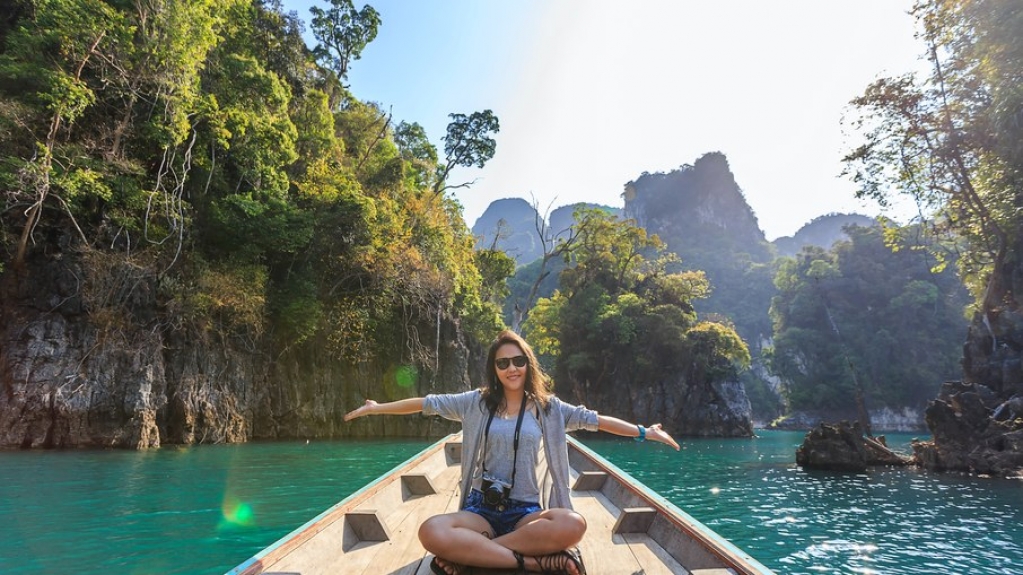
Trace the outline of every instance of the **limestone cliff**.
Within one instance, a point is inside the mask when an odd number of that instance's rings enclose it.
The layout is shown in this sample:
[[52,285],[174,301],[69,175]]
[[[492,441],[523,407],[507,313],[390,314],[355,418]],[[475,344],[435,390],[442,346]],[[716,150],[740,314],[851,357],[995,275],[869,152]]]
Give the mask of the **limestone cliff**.
[[[456,391],[471,388],[470,381],[479,381],[479,367],[455,323],[445,319],[441,324],[438,370],[422,365],[405,366],[399,357],[381,357],[371,364],[349,365],[322,356],[315,344],[286,350],[276,349],[269,337],[255,340],[224,336],[215,330],[183,326],[159,301],[155,272],[139,268],[115,295],[126,314],[120,317],[104,316],[87,294],[95,272],[67,252],[61,257],[35,257],[21,275],[8,271],[0,279],[0,447],[113,447],[146,448],[169,444],[240,442],[251,439],[440,434],[452,428],[444,421],[419,416],[370,418],[346,424],[341,416],[370,396],[384,401],[436,391]],[[434,333],[437,326],[420,326],[421,333]]]
[[522,198],[509,198],[493,201],[472,226],[472,233],[477,238],[476,248],[489,248],[493,246],[504,251],[520,265],[532,262],[543,255],[543,249],[537,230],[537,219],[539,215],[532,205]]
[[709,297],[694,302],[697,311],[705,317],[711,314],[727,318],[751,348],[755,365],[759,362],[759,343],[772,335],[772,324],[768,314],[771,298],[777,293],[773,283],[773,272],[767,264],[772,260],[772,251],[723,154],[715,152],[703,155],[692,164],[667,173],[645,174],[626,185],[624,215],[635,220],[650,233],[658,235],[680,259],[682,268],[704,271],[712,287]]
[[681,375],[677,380],[651,383],[644,385],[621,385],[618,389],[607,392],[585,389],[559,390],[559,396],[607,414],[633,421],[649,424],[660,422],[675,436],[706,437],[749,437],[754,435],[750,402],[741,383],[734,381],[707,383],[688,382]]
[[[476,248],[489,248],[493,246],[504,251],[515,260],[518,265],[526,265],[542,257],[544,248],[538,226],[554,240],[565,235],[574,223],[574,211],[581,207],[587,207],[600,209],[617,215],[621,210],[597,204],[580,203],[559,207],[550,212],[546,221],[527,200],[519,198],[507,198],[493,201],[472,226],[472,232],[476,239]],[[541,294],[545,297],[550,294]]]
[[687,266],[709,271],[720,265],[722,260],[741,254],[756,262],[768,261],[771,256],[766,240],[755,215],[745,199],[723,154],[715,152],[706,154],[692,164],[667,173],[645,174],[626,185],[624,215],[634,219],[650,233],[658,234],[671,250],[679,254]]
[[931,469],[961,471],[1006,476],[1023,476],[1023,307],[1017,295],[1023,284],[1023,239],[1017,241],[998,261],[991,273],[984,298],[969,327],[963,352],[963,381],[945,383],[936,399],[927,406],[925,417],[934,438],[913,447],[921,464]]

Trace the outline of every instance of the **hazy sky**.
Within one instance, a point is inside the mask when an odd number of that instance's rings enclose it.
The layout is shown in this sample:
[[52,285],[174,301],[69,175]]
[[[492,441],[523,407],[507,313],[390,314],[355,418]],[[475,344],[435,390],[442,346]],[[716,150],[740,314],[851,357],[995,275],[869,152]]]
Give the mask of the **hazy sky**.
[[[542,209],[583,201],[622,207],[622,186],[646,172],[671,171],[711,151],[722,151],[768,239],[791,234],[812,218],[831,212],[880,213],[876,205],[855,200],[851,182],[840,177],[842,153],[853,144],[844,137],[840,122],[847,103],[878,77],[919,69],[922,46],[916,39],[908,0],[368,0],[383,18],[379,35],[350,67],[349,82],[355,96],[392,110],[395,121],[419,122],[441,151],[449,114],[491,109],[500,119],[496,156],[483,169],[456,171],[450,183],[478,180],[471,188],[455,191],[470,227],[493,200],[515,196],[538,202]],[[310,5],[328,6],[326,0],[284,0],[308,24]]]

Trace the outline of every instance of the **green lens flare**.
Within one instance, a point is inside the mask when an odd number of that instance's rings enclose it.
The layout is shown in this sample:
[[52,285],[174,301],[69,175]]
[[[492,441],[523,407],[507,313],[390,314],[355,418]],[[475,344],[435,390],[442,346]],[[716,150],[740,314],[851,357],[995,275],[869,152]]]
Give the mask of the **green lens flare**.
[[398,386],[405,388],[412,387],[416,382],[418,375],[416,369],[412,366],[401,366],[396,371],[395,376],[395,380]]
[[228,524],[238,526],[249,526],[254,525],[255,521],[254,511],[250,505],[232,498],[227,498],[222,505],[223,520]]

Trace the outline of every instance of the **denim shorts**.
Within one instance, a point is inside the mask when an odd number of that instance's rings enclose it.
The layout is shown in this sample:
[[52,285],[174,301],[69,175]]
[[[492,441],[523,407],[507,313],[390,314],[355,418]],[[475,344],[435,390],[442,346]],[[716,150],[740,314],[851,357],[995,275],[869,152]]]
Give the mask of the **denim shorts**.
[[473,489],[468,496],[463,510],[472,512],[486,519],[494,531],[493,537],[497,537],[511,532],[522,518],[532,513],[541,511],[541,506],[537,503],[533,503],[510,499],[507,507],[503,511],[483,506],[483,495],[481,491]]

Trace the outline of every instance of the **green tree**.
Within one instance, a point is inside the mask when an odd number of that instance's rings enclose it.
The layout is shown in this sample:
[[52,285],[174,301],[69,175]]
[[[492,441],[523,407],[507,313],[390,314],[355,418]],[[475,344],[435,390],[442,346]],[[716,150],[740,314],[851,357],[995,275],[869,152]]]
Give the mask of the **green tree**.
[[858,196],[873,198],[884,205],[897,194],[907,194],[935,215],[936,231],[954,234],[968,243],[958,261],[964,279],[974,295],[978,315],[971,329],[977,338],[990,338],[997,343],[978,344],[965,360],[967,380],[979,377],[997,390],[1003,385],[997,349],[1016,348],[1023,339],[1014,326],[1017,322],[1003,312],[1019,307],[1013,278],[1020,266],[1021,219],[1018,208],[1023,202],[1023,124],[1019,120],[1023,104],[1023,93],[1020,89],[1023,66],[1023,16],[1013,0],[933,0],[920,2],[914,9],[931,67],[928,77],[905,76],[879,79],[853,102],[857,115],[851,125],[864,141],[846,156],[847,172],[859,186]]
[[126,10],[108,2],[47,0],[35,3],[10,33],[0,62],[0,88],[10,104],[0,114],[18,130],[0,148],[0,162],[4,167],[0,183],[22,201],[29,190],[32,195],[14,261],[22,264],[30,235],[39,227],[43,210],[53,203],[65,213],[85,245],[112,240],[88,235],[90,217],[100,217],[110,224],[115,244],[128,245],[141,235],[158,246],[171,236],[177,236],[179,249],[185,224],[184,180],[192,165],[195,129],[206,103],[199,87],[199,73],[211,50],[220,42],[226,13],[239,3],[235,0],[208,0],[186,3],[166,1],[147,2]]
[[749,363],[748,348],[730,327],[697,321],[693,300],[707,295],[709,287],[703,273],[692,271],[669,273],[667,268],[676,261],[656,236],[648,236],[644,230],[599,210],[577,211],[578,239],[567,253],[568,265],[559,275],[559,288],[552,297],[539,299],[524,327],[541,352],[556,354],[555,380],[582,401],[593,395],[604,396],[620,388],[644,388],[680,380],[703,385],[732,378]]
[[362,50],[375,39],[381,20],[379,13],[371,5],[366,5],[360,10],[356,10],[351,0],[329,0],[330,8],[325,10],[316,6],[311,7],[310,11],[313,15],[311,26],[314,36],[319,43],[314,50],[314,54],[325,67],[331,70],[341,79],[346,79],[350,63],[361,58]]
[[854,416],[854,399],[862,392],[869,407],[918,407],[934,395],[941,382],[955,376],[964,320],[961,314],[967,296],[952,269],[935,272],[928,246],[917,243],[919,226],[914,226],[894,235],[879,228],[848,227],[849,241],[838,243],[830,252],[819,248],[806,248],[795,258],[783,258],[776,279],[778,290],[771,311],[775,324],[774,347],[768,353],[770,369],[786,383],[791,408],[799,410],[824,410]]
[[409,166],[413,180],[412,185],[419,187],[432,187],[438,160],[437,150],[429,140],[424,129],[420,124],[401,122],[395,129],[394,138],[402,158],[406,161]]
[[[368,6],[357,12],[348,1],[318,12],[319,63],[301,40],[301,23],[276,0],[152,0],[137,3],[90,0],[40,0],[0,24],[0,192],[7,203],[0,212],[3,253],[16,254],[19,266],[35,252],[80,257],[87,272],[82,283],[137,285],[139,276],[158,277],[160,318],[152,329],[217,331],[257,349],[310,346],[341,362],[402,361],[437,369],[443,327],[489,339],[500,321],[495,299],[501,297],[510,268],[503,254],[476,254],[457,201],[433,192],[440,161],[419,124],[402,122],[396,129],[378,105],[360,102],[340,84],[350,64],[375,35],[380,17]],[[497,130],[496,118],[485,114],[464,119],[466,131],[452,131],[449,161],[477,165],[494,155],[486,130]],[[127,296],[121,309],[98,309],[116,298],[86,297],[90,314],[131,318]],[[123,270],[132,277],[113,277],[109,270]]]
[[469,186],[472,182],[449,186],[447,179],[454,167],[474,167],[481,168],[496,154],[496,141],[490,136],[499,132],[500,127],[498,118],[490,109],[482,112],[475,112],[468,116],[454,113],[448,116],[453,120],[448,126],[444,141],[445,159],[443,164],[438,167],[433,189],[434,195],[439,195],[449,189]]
[[[27,104],[26,108],[8,108],[15,117],[9,119],[30,129],[29,145],[2,159],[10,173],[18,176],[5,178],[4,187],[28,202],[14,261],[15,269],[23,267],[30,237],[40,220],[45,204],[54,197],[70,216],[71,210],[63,195],[89,191],[100,196],[110,194],[95,173],[87,167],[77,169],[62,157],[62,146],[73,123],[84,115],[87,109],[96,103],[97,95],[89,80],[90,65],[102,60],[101,52],[126,29],[118,13],[101,2],[54,1],[39,2],[32,17],[23,18],[8,40],[10,46],[0,57],[0,78],[7,87],[3,91]],[[25,117],[20,121],[15,116]]]

